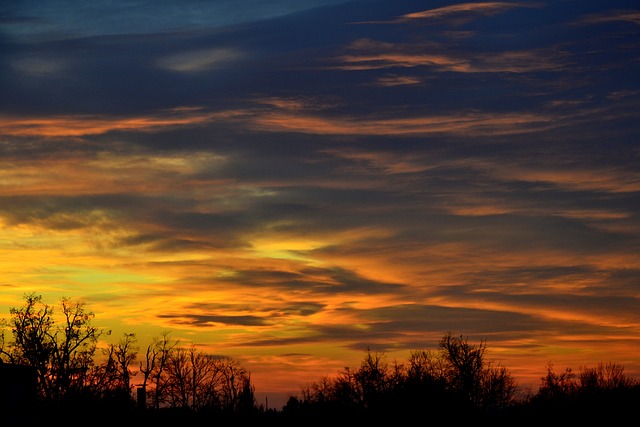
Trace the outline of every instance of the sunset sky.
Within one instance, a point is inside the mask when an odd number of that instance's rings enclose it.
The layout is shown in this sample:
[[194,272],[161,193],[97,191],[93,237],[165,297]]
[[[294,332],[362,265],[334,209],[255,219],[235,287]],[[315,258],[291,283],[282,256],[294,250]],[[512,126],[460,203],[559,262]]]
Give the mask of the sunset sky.
[[640,6],[637,1],[508,1],[504,2],[285,0],[130,0],[122,1],[16,0],[0,7],[0,319],[22,304],[25,293],[35,292],[52,306],[63,296],[82,301],[95,313],[94,324],[114,331],[105,342],[117,342],[124,332],[137,334],[141,348],[163,333],[209,353],[233,357],[249,370],[257,392],[298,392],[301,386],[348,367],[358,367],[368,349],[385,353],[388,360],[406,361],[411,350],[433,349],[446,332],[486,341],[489,358],[507,367],[523,388],[536,388],[549,362],[559,370],[612,362],[624,365],[626,373],[640,378]]

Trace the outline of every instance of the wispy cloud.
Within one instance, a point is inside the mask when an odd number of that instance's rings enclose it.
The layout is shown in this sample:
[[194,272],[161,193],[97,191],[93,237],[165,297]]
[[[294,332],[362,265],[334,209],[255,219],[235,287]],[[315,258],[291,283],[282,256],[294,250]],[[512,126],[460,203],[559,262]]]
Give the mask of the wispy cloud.
[[214,49],[207,49],[183,52],[164,57],[157,61],[157,65],[161,68],[180,73],[193,73],[202,72],[224,67],[242,58],[245,55],[240,50],[232,48],[216,48]]
[[584,16],[578,20],[578,24],[588,24],[586,25],[618,22],[626,22],[640,25],[640,12],[636,10],[614,10],[606,13],[592,14]]
[[203,111],[197,107],[181,107],[158,113],[154,115],[128,116],[119,117],[110,115],[86,115],[80,114],[72,115],[38,116],[27,117],[4,115],[0,115],[0,133],[9,136],[36,136],[53,138],[66,136],[79,137],[90,135],[98,135],[110,132],[120,131],[157,132],[161,130],[178,126],[193,126],[207,123],[219,119],[234,117],[238,112],[228,111],[221,113]]
[[69,67],[66,61],[60,59],[35,56],[27,56],[13,59],[10,64],[19,74],[37,78],[40,77],[60,77],[62,72],[67,71]]
[[427,67],[440,71],[464,73],[527,73],[545,71],[559,71],[566,68],[566,54],[555,50],[530,50],[480,53],[460,51],[456,53],[448,53],[448,49],[444,46],[432,44],[424,45],[394,44],[369,40],[358,40],[347,47],[348,53],[337,59],[345,65],[339,65],[338,69],[349,70],[371,70],[397,68]]
[[404,19],[429,19],[449,17],[455,15],[470,13],[481,15],[491,15],[501,13],[514,8],[531,7],[540,7],[538,3],[508,2],[476,2],[472,3],[464,3],[416,12],[403,15],[399,18]]
[[263,131],[288,132],[296,132],[313,134],[358,135],[416,135],[443,134],[505,135],[534,132],[560,125],[554,117],[532,113],[507,113],[501,114],[473,112],[447,115],[438,115],[419,117],[393,118],[386,118],[347,116],[327,116],[304,114],[296,114],[284,111],[266,111],[253,118],[253,126]]
[[449,19],[453,25],[459,25],[467,23],[476,17],[496,15],[517,8],[530,8],[543,7],[539,2],[471,2],[451,5],[404,14],[394,19],[386,21],[370,21],[367,23],[388,23],[397,24],[406,23],[424,20],[432,20]]
[[385,87],[389,87],[409,85],[418,85],[423,84],[423,80],[420,77],[414,76],[387,75],[378,78],[374,84]]
[[551,128],[560,125],[554,116],[536,113],[487,113],[471,111],[454,114],[388,118],[371,116],[337,115],[327,112],[321,113],[315,110],[319,107],[309,108],[309,104],[302,100],[285,101],[281,99],[274,101],[274,108],[265,108],[258,106],[266,102],[261,98],[253,107],[223,111],[209,111],[198,108],[184,108],[136,117],[93,116],[83,115],[43,117],[22,117],[0,116],[0,130],[4,135],[16,137],[38,136],[47,138],[72,137],[82,137],[113,132],[133,132],[152,133],[179,127],[195,127],[215,123],[238,123],[257,131],[280,132],[297,132],[313,134],[372,135],[420,135],[450,133],[455,134],[516,134]]

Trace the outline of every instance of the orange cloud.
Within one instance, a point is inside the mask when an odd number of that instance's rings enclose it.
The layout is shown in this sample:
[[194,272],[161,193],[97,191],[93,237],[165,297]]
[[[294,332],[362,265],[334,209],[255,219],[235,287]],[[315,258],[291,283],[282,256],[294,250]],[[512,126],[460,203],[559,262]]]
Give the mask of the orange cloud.
[[408,85],[418,85],[423,83],[422,79],[412,76],[403,76],[391,75],[378,78],[375,84],[379,86],[386,87],[390,87]]
[[420,135],[440,133],[487,135],[505,135],[532,132],[557,126],[553,117],[529,113],[513,113],[503,114],[477,113],[389,119],[382,119],[371,117],[325,117],[308,114],[299,114],[283,111],[266,111],[253,117],[253,125],[263,131],[284,131],[317,134],[368,135]]
[[432,66],[454,71],[464,72],[469,71],[470,64],[464,59],[456,58],[441,54],[424,54],[425,46],[418,47],[407,45],[400,45],[368,39],[360,39],[351,43],[347,48],[352,53],[341,56],[337,59],[345,64],[337,67],[344,70],[365,70],[389,68],[395,67],[402,68],[408,68],[420,66]]
[[150,115],[131,117],[122,117],[87,115],[71,115],[44,117],[25,117],[4,115],[0,115],[0,134],[8,136],[37,136],[49,138],[62,137],[78,137],[101,134],[116,131],[129,131],[152,132],[176,126],[187,126],[200,125],[216,120],[235,117],[237,113],[233,111],[226,111],[221,113],[201,111],[197,108],[179,108],[165,111],[155,115]]
[[463,73],[522,73],[544,71],[559,71],[565,67],[564,55],[561,51],[549,50],[535,50],[509,51],[489,54],[467,53],[448,54],[440,53],[424,53],[425,50],[443,51],[442,47],[435,45],[421,46],[384,43],[371,40],[359,40],[347,46],[348,50],[354,52],[342,56],[337,59],[345,65],[338,65],[338,69],[353,71],[393,68],[433,67],[441,71],[447,71]]
[[499,114],[476,112],[466,112],[448,115],[393,118],[319,115],[317,110],[326,107],[314,105],[312,109],[308,103],[297,100],[289,101],[282,99],[267,100],[258,99],[259,104],[270,105],[276,108],[252,108],[211,112],[194,108],[181,108],[153,115],[133,117],[103,117],[78,115],[46,117],[22,117],[0,116],[0,134],[17,137],[36,136],[45,138],[80,137],[118,131],[141,132],[154,132],[174,127],[200,126],[212,123],[240,123],[247,127],[262,131],[295,132],[314,134],[370,135],[414,135],[440,133],[466,134],[472,132],[478,135],[505,135],[529,132],[552,128],[558,125],[557,119],[550,115],[530,113],[513,113]]
[[324,152],[336,157],[350,160],[356,164],[363,164],[368,168],[387,173],[397,174],[422,172],[439,166],[431,163],[421,156],[408,154],[403,154],[385,151],[386,152],[360,151],[343,149],[341,150],[324,150]]
[[377,21],[359,22],[363,24],[401,24],[430,19],[441,19],[446,18],[450,19],[453,24],[462,24],[467,22],[471,19],[470,15],[490,16],[501,13],[514,8],[526,8],[541,7],[541,3],[527,2],[529,3],[503,2],[469,2],[415,12],[402,15],[394,19],[386,21]]
[[416,12],[403,15],[399,18],[406,19],[425,19],[440,18],[462,13],[475,13],[485,15],[493,15],[511,9],[521,7],[537,7],[537,5],[530,3],[498,2],[476,2],[472,3],[464,3]]
[[196,192],[200,187],[212,184],[211,180],[204,182],[190,178],[201,170],[213,170],[225,161],[224,157],[209,153],[196,152],[187,158],[182,156],[138,154],[134,153],[124,154],[100,153],[94,156],[87,156],[80,154],[57,158],[53,162],[51,158],[37,159],[15,159],[10,163],[0,165],[0,196],[49,194],[64,195],[103,194],[123,192],[132,193],[159,194],[169,192],[184,192],[184,183],[188,182],[191,189]]
[[614,168],[603,167],[586,169],[561,167],[553,168],[546,168],[514,164],[507,167],[498,167],[494,164],[488,163],[483,166],[481,162],[475,162],[474,167],[481,167],[488,173],[501,179],[549,183],[565,189],[583,191],[604,191],[614,193],[632,193],[640,191],[640,174]]

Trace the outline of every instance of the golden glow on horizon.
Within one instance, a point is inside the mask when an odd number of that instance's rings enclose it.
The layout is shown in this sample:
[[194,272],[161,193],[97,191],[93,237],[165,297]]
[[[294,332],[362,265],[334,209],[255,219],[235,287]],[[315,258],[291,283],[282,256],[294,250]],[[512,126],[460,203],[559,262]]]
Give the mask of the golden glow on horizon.
[[[452,300],[428,296],[436,284],[465,283],[461,271],[479,271],[489,265],[496,269],[507,269],[523,265],[559,266],[586,263],[604,268],[624,268],[634,262],[633,254],[610,255],[606,258],[533,249],[511,255],[470,244],[452,243],[399,246],[383,250],[371,245],[376,239],[384,244],[386,238],[394,234],[391,230],[365,227],[323,237],[323,233],[312,233],[307,237],[265,231],[252,237],[253,248],[221,251],[219,255],[203,251],[151,252],[143,245],[138,253],[131,249],[112,247],[117,235],[96,235],[95,227],[66,230],[49,230],[45,226],[11,225],[4,221],[2,225],[0,273],[4,283],[9,284],[1,301],[3,306],[17,306],[22,293],[34,290],[43,293],[51,303],[59,296],[84,297],[93,295],[87,303],[102,323],[115,322],[117,332],[141,331],[143,340],[160,334],[159,325],[176,331],[175,335],[186,342],[196,342],[217,352],[225,351],[266,365],[252,367],[256,381],[261,387],[278,387],[278,376],[268,379],[268,345],[253,350],[240,344],[248,339],[269,336],[277,340],[306,340],[305,327],[311,325],[340,328],[345,325],[365,331],[373,324],[359,318],[354,311],[384,307],[392,303],[429,303],[446,307],[517,312],[565,322],[621,328],[638,328],[637,318],[620,323],[619,313],[591,313],[580,310],[567,311],[566,306],[555,309],[540,304],[493,301],[480,293]],[[418,299],[419,291],[405,301],[401,295],[351,294],[353,302],[345,305],[345,296],[326,294],[320,296],[302,289],[283,293],[278,282],[266,283],[262,292],[233,285],[245,268],[297,272],[311,266],[343,266],[368,278],[422,288],[423,300]],[[505,284],[499,291],[505,294],[579,292],[582,286],[578,283],[541,281],[524,283],[519,287]],[[301,300],[318,302],[326,307],[323,311],[309,316],[286,315],[278,320],[280,327],[272,323],[272,312],[256,309],[267,301],[275,308]],[[194,328],[190,316],[211,316],[212,310],[205,305],[199,311],[193,308],[201,302],[219,307],[212,312],[225,316],[259,316],[267,321],[263,326],[236,325],[211,322]],[[305,381],[336,372],[326,368],[332,364],[311,357],[296,375]],[[558,338],[563,344],[555,347],[550,343],[540,348],[538,362],[564,355],[573,356],[575,350]],[[505,366],[517,361],[517,349],[492,349]],[[287,352],[317,353],[318,347],[311,341],[304,345],[285,346]],[[364,241],[370,251],[322,252],[325,247],[357,247]],[[326,359],[345,358],[344,349],[338,344],[326,350]],[[544,365],[530,367],[528,371],[518,365],[517,369],[534,377],[542,372]],[[308,279],[331,286],[331,279],[319,276]],[[349,356],[354,364],[358,364],[363,353],[354,352]],[[288,363],[300,363],[299,357],[287,356]],[[414,265],[412,260],[429,259],[427,264]],[[274,352],[274,364],[283,357],[278,350]],[[117,232],[125,236],[132,232],[122,228]],[[256,308],[248,311],[240,302]],[[393,258],[388,258],[388,251],[396,252]],[[221,267],[211,268],[212,260]],[[5,296],[10,288],[13,298]],[[109,221],[100,227],[109,228]]]

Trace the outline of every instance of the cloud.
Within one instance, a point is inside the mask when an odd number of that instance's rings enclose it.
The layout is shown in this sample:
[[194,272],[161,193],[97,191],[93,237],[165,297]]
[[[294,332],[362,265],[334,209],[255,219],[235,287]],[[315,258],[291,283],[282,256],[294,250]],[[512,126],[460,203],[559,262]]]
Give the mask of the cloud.
[[166,319],[170,320],[172,324],[182,326],[205,327],[209,327],[218,325],[241,326],[264,326],[268,324],[268,321],[260,317],[251,315],[239,315],[235,316],[229,315],[196,315],[192,314],[176,315],[169,315],[163,314],[158,316],[161,319]]
[[22,2],[12,5],[5,14],[5,19],[18,25],[8,26],[8,32],[13,38],[29,41],[56,40],[118,34],[152,34],[174,32],[201,31],[212,28],[224,27],[259,21],[311,9],[318,6],[335,4],[340,0],[275,0],[266,5],[262,1],[246,0],[204,2],[197,0],[183,0],[179,3],[169,0],[156,0],[152,4],[136,1],[128,1],[116,5],[109,1],[95,0],[90,5],[80,4],[69,4],[64,1],[52,0],[44,3]]
[[337,295],[360,294],[372,295],[401,292],[404,285],[384,282],[367,278],[347,269],[337,267],[331,268],[307,267],[295,272],[288,271],[252,270],[238,270],[226,280],[239,286],[276,288],[287,291],[301,290],[305,293],[318,295],[329,294],[333,296]]
[[[564,288],[554,289],[550,287],[539,286],[535,289],[526,289],[515,287],[511,292],[505,289],[500,292],[492,290],[479,290],[476,285],[460,286],[449,286],[441,289],[443,299],[439,300],[440,304],[468,307],[476,305],[485,309],[489,307],[496,311],[512,311],[542,319],[546,322],[551,323],[555,321],[572,322],[583,325],[584,329],[591,325],[598,327],[636,327],[640,325],[640,319],[635,308],[639,302],[635,298],[629,295],[616,295],[616,291],[603,294],[600,288],[596,294],[577,295],[569,289]],[[579,269],[562,271],[557,269],[539,269],[559,281],[566,280],[574,280],[584,275],[579,273]],[[510,275],[505,270],[503,274]]]
[[540,3],[536,2],[473,2],[471,3],[462,3],[445,6],[408,13],[399,16],[391,20],[381,21],[366,21],[361,23],[386,24],[403,24],[429,20],[441,20],[445,19],[453,25],[462,25],[469,22],[478,16],[490,16],[502,13],[515,8],[533,8],[542,7]]
[[223,111],[207,111],[200,108],[165,111],[152,115],[133,117],[93,116],[82,115],[43,117],[30,117],[0,116],[0,132],[5,135],[18,137],[33,136],[56,138],[67,136],[80,137],[117,132],[134,132],[157,133],[164,129],[201,126],[214,123],[241,124],[255,131],[347,135],[421,135],[449,133],[454,134],[467,134],[472,132],[478,135],[491,134],[506,135],[538,131],[562,125],[553,116],[537,113],[495,113],[471,111],[447,115],[411,116],[392,118],[369,116],[319,114],[315,111],[290,109],[290,105],[283,108],[268,108],[253,107]]
[[347,159],[355,164],[359,164],[364,169],[371,168],[372,173],[378,173],[399,174],[424,172],[444,166],[440,162],[433,162],[418,153],[401,153],[386,151],[371,151],[373,150],[360,151],[352,149],[342,149],[338,150],[332,149],[327,149],[323,152],[342,159]]
[[378,78],[375,83],[376,85],[384,87],[391,87],[409,85],[418,85],[423,84],[423,80],[420,77],[412,76],[386,75]]
[[395,118],[344,116],[335,117],[305,114],[299,114],[283,111],[265,111],[255,117],[252,124],[254,128],[264,131],[287,132],[334,135],[395,135],[412,136],[435,134],[444,134],[507,135],[534,132],[555,127],[559,125],[553,117],[540,114],[528,113],[507,113],[501,114],[474,112],[417,117]]
[[640,12],[636,10],[614,10],[603,13],[590,14],[582,17],[578,20],[578,24],[591,25],[607,23],[626,22],[640,25]]
[[[345,65],[339,65],[338,69],[349,71],[356,71],[401,68],[428,67],[440,72],[475,73],[529,73],[545,71],[561,71],[567,66],[565,53],[552,49],[546,49],[494,52],[471,52],[459,51],[455,53],[447,53],[450,49],[443,45],[427,44],[429,45],[394,44],[361,39],[349,45],[346,50],[351,51],[337,59]],[[430,51],[434,53],[424,53]]]
[[587,169],[573,168],[555,168],[550,170],[542,168],[538,169],[530,169],[525,166],[520,170],[516,165],[512,168],[506,168],[499,171],[493,169],[496,174],[509,179],[548,183],[566,189],[582,191],[602,191],[614,193],[635,193],[640,191],[640,174],[637,174],[632,171],[621,168],[609,167],[604,166],[595,170],[592,168]]
[[463,14],[471,13],[486,16],[497,14],[515,8],[523,8],[540,7],[538,3],[514,2],[476,2],[472,3],[463,3],[406,14],[400,17],[401,20],[426,19],[438,19]]
[[115,131],[124,132],[159,132],[160,130],[179,126],[195,126],[204,124],[224,117],[229,118],[235,116],[236,112],[230,111],[219,113],[202,111],[199,107],[180,107],[160,112],[156,115],[130,116],[121,117],[106,115],[84,115],[80,114],[68,115],[24,117],[7,115],[0,115],[0,133],[7,136],[37,136],[50,138],[70,136],[79,137],[90,135],[97,135]]
[[208,71],[224,67],[241,59],[244,55],[241,51],[231,48],[215,48],[213,49],[206,49],[179,53],[164,57],[157,61],[157,65],[161,68],[180,73],[194,73]]
[[35,56],[25,56],[11,60],[11,65],[15,71],[23,76],[27,76],[32,78],[49,77],[60,77],[60,75],[68,69],[68,64],[63,60],[55,58],[50,58]]

